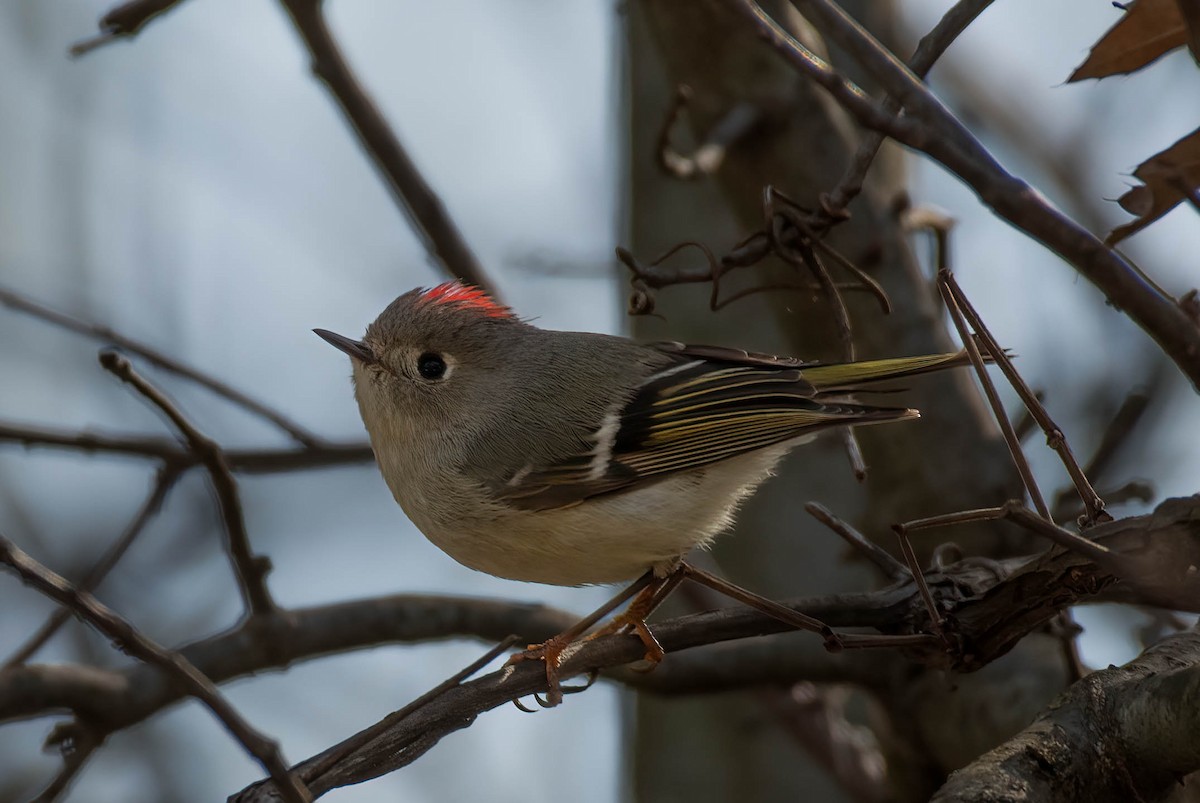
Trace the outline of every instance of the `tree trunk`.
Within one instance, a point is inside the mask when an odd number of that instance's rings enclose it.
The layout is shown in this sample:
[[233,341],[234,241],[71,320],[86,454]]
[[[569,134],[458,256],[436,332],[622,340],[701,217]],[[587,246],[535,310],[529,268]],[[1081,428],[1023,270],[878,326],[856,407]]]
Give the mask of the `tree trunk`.
[[[856,132],[836,104],[761,45],[738,16],[717,0],[637,0],[627,6],[626,73],[628,132],[625,246],[645,262],[684,240],[700,241],[719,254],[764,224],[763,187],[770,184],[810,209],[838,183],[856,144]],[[776,597],[869,587],[874,580],[866,567],[846,564],[842,542],[802,512],[803,501],[817,500],[892,548],[891,523],[936,513],[992,505],[1021,494],[1011,463],[965,371],[919,379],[904,401],[923,410],[922,421],[864,430],[857,433],[870,471],[865,483],[855,481],[840,438],[829,434],[796,451],[773,478],[745,505],[734,532],[721,538],[712,553],[726,576],[758,592]],[[787,712],[768,702],[776,697],[747,693],[681,701],[639,696],[631,720],[633,785],[638,800],[844,800],[825,770],[809,765],[799,744],[778,722]],[[953,350],[931,284],[922,273],[891,209],[904,187],[902,153],[885,150],[872,169],[866,191],[851,207],[853,218],[835,229],[827,241],[885,286],[894,310],[886,317],[866,294],[845,294],[860,359]],[[828,360],[841,358],[834,320],[823,300],[790,291],[753,295],[715,313],[708,309],[709,285],[685,285],[656,291],[656,317],[634,317],[635,337],[721,344]],[[893,755],[894,799],[926,798],[957,757],[941,756],[930,742],[960,731],[965,721],[942,715],[950,685],[943,681],[889,706],[903,756]],[[716,176],[687,182],[665,176],[655,165],[656,140],[677,84],[693,89],[685,119],[698,142],[738,103],[750,102],[764,121],[732,148]],[[735,274],[721,295],[754,285],[808,279],[777,260]],[[1033,647],[1036,676],[1051,678],[1032,698],[1045,703],[1063,688],[1058,646]],[[994,528],[956,530],[952,536],[969,554],[997,555],[1020,547],[997,539]],[[819,53],[823,44],[788,3],[761,5]],[[1023,727],[996,710],[996,728],[981,740],[988,747]],[[870,12],[885,15],[890,4],[873,3]],[[673,139],[681,144],[688,132],[675,129]],[[697,253],[685,251],[672,259],[696,259]],[[959,698],[950,709],[970,709]]]

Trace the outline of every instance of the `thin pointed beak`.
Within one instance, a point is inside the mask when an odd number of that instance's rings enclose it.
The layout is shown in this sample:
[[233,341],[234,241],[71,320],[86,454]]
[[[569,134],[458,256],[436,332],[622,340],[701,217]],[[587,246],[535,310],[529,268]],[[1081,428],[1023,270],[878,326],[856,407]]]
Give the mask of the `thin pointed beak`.
[[324,329],[314,329],[313,332],[331,345],[355,359],[368,365],[377,363],[378,359],[369,346],[363,342],[352,339]]

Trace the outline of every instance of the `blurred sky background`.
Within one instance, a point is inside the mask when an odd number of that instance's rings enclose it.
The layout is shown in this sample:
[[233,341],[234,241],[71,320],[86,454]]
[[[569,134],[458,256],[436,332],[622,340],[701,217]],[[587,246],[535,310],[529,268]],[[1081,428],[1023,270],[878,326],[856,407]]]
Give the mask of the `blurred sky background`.
[[[191,0],[129,40],[72,61],[65,53],[111,4],[92,0],[0,4],[0,282],[37,300],[117,328],[262,399],[322,436],[346,441],[363,437],[344,358],[309,332],[315,326],[355,335],[399,292],[441,281],[320,84],[282,10],[271,0]],[[356,3],[328,2],[333,27],[354,66],[514,308],[544,327],[621,332],[626,285],[611,257],[619,232],[620,142],[619,25],[613,0],[529,0]],[[956,44],[939,71],[955,70],[1023,119],[1053,153],[1085,155],[1085,197],[1117,198],[1136,164],[1195,128],[1200,75],[1181,51],[1135,76],[1069,86],[1062,83],[1118,13],[1104,0],[998,2]],[[607,596],[606,589],[562,589],[505,582],[462,568],[425,541],[406,521],[372,465],[240,479],[253,545],[274,560],[271,587],[281,604],[298,606],[407,591],[483,595],[544,602],[585,613]],[[914,159],[913,196],[956,215],[955,258],[963,285],[1033,385],[1048,388],[1050,409],[1071,436],[1073,419],[1098,415],[1086,396],[1096,374],[1124,386],[1140,380],[1152,344],[1126,318],[1099,305],[1097,291],[1044,249],[982,211],[974,196],[934,165]],[[448,738],[409,769],[328,795],[329,801],[483,800],[607,802],[622,799],[619,692],[600,684],[554,711],[531,716],[505,706]],[[320,660],[224,687],[241,712],[297,761],[364,727],[442,680],[483,651],[477,643],[385,648]],[[125,526],[152,480],[152,463],[5,447],[0,450],[0,531],[58,571],[81,572]],[[103,588],[102,597],[152,635],[172,644],[230,626],[240,609],[204,478],[193,471]],[[0,308],[0,420],[65,428],[166,434],[159,417],[97,366],[94,343]],[[221,799],[263,773],[204,709],[187,703],[111,739],[81,776],[69,801],[143,801],[146,787],[162,788],[179,800]],[[1200,490],[1197,397],[1173,372],[1151,415],[1176,421],[1129,450],[1129,466],[1155,481],[1159,499]],[[1199,285],[1200,223],[1186,204],[1129,242],[1129,253],[1172,293]],[[201,429],[228,448],[285,444],[277,430],[198,389],[138,364],[165,386]],[[32,793],[56,771],[60,760],[37,749],[51,723],[41,720],[0,727],[0,787]],[[13,651],[52,606],[5,574],[0,580],[0,655]],[[1137,647],[1103,612],[1083,610],[1085,659],[1096,666],[1129,659]],[[126,662],[101,639],[71,624],[36,659]],[[1039,172],[1043,167],[979,128],[1004,163],[1074,212]],[[951,3],[902,2],[909,30],[926,31]],[[1030,450],[1048,489],[1062,485],[1062,470],[1046,451]],[[1109,224],[1127,219],[1115,204],[1099,202]]]

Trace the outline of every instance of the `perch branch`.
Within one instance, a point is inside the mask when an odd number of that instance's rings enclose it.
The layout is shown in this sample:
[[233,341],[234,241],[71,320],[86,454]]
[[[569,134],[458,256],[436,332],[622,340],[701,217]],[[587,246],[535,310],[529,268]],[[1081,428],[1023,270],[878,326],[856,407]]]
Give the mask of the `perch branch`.
[[[925,576],[944,613],[943,628],[962,646],[949,665],[965,671],[978,668],[1009,649],[1030,630],[1041,627],[1065,607],[1085,599],[1101,599],[1103,591],[1122,585],[1115,577],[1076,553],[1055,549],[1032,561],[1010,561],[987,567],[964,563],[948,567],[949,574],[934,571]],[[545,690],[546,680],[542,667],[523,663],[455,687],[376,738],[364,753],[353,755],[312,782],[312,791],[318,796],[335,787],[372,778],[411,763],[445,735],[470,724],[479,714],[513,699]],[[1200,556],[1199,496],[1166,502],[1154,516],[1100,524],[1092,532],[1115,552],[1119,547],[1124,555],[1137,550],[1171,554],[1173,568],[1165,565],[1180,602],[1195,608],[1197,579],[1180,579],[1184,564]],[[833,596],[818,600],[794,602],[792,606],[835,626],[873,625],[887,629],[925,628],[925,606],[910,580],[871,594]],[[757,612],[739,608],[677,618],[654,626],[654,634],[668,654],[703,644],[712,644],[742,635],[776,633],[785,626]],[[608,636],[584,643],[562,666],[563,677],[635,661],[645,652],[640,640],[632,636]],[[234,799],[244,802],[274,800],[269,784],[258,784]],[[936,654],[925,653],[925,660],[938,661]],[[1157,534],[1147,539],[1146,526]],[[662,666],[671,666],[672,654]]]

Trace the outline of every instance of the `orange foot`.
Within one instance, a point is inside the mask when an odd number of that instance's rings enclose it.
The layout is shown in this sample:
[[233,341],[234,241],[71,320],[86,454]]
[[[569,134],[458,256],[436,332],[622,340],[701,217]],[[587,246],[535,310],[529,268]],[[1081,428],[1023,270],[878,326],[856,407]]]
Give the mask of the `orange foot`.
[[540,644],[529,645],[527,649],[510,657],[505,666],[529,660],[542,660],[545,665],[548,690],[543,706],[552,707],[562,702],[563,694],[559,671],[563,653],[601,619],[630,597],[635,597],[624,612],[583,640],[589,640],[596,637],[631,630],[637,634],[646,648],[645,659],[650,665],[645,671],[653,668],[665,657],[665,652],[644,621],[684,577],[683,572],[676,572],[664,578],[657,577],[649,570],[642,578],[571,628]]
[[658,665],[665,657],[665,651],[649,628],[642,613],[631,606],[629,610],[615,618],[606,625],[586,637],[584,641],[589,641],[595,638],[616,633],[634,632],[642,642],[646,650],[643,659],[650,665],[638,671],[650,671]]

